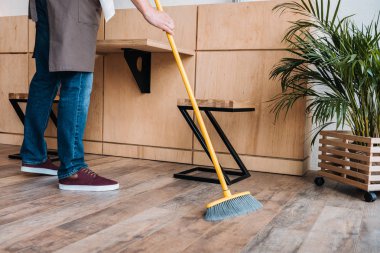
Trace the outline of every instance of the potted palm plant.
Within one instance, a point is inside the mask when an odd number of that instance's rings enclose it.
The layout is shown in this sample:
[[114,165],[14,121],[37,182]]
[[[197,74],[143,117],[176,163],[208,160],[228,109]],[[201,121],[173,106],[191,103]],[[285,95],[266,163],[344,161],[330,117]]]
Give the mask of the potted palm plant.
[[[357,26],[349,16],[338,18],[338,14],[341,4],[341,0],[336,1],[324,0],[301,0],[281,4],[275,7],[275,11],[297,14],[300,18],[295,21],[290,21],[291,25],[283,40],[290,45],[287,50],[291,56],[283,59],[275,66],[271,73],[271,78],[280,80],[282,92],[271,100],[272,110],[278,119],[281,112],[287,113],[298,100],[307,99],[305,113],[310,116],[312,123],[316,126],[312,141],[313,145],[318,135],[322,136],[319,149],[320,169],[319,176],[315,179],[315,183],[320,186],[324,183],[323,176],[365,190],[364,198],[367,202],[377,200],[374,191],[380,190],[380,36],[379,15],[369,25]],[[333,124],[337,125],[335,131],[324,131],[326,127]],[[347,128],[351,131],[342,131]]]

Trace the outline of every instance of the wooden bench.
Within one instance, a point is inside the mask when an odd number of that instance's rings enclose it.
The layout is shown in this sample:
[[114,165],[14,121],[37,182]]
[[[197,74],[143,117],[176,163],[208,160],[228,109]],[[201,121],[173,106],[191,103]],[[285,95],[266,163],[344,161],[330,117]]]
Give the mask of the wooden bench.
[[[20,103],[27,103],[28,97],[28,93],[9,93],[8,97],[11,104],[18,116],[23,125],[25,121],[25,115],[20,106]],[[53,150],[48,150],[48,154],[51,160],[55,161],[59,160],[58,157],[57,151]],[[57,127],[57,118],[53,110],[50,113],[50,117],[56,127]],[[7,156],[11,159],[16,159],[21,160],[21,158],[20,154],[12,154]],[[58,103],[59,101],[59,96],[55,96],[53,103]]]
[[[203,110],[210,121],[237,164],[240,170],[225,169],[221,166],[227,184],[229,185],[250,177],[250,173],[247,169],[222,129],[213,115],[211,111],[228,112],[251,112],[255,111],[255,106],[253,101],[249,100],[244,101],[230,100],[206,99],[196,99],[197,103],[201,112]],[[196,137],[201,145],[203,149],[211,160],[205,141],[198,127],[188,112],[188,110],[193,110],[191,103],[189,99],[178,99],[177,106]],[[215,173],[214,168],[206,167],[197,167],[174,174],[175,178],[220,184],[217,178],[204,177],[196,175],[191,175],[189,174],[200,172]],[[230,178],[229,176],[234,176],[234,179]]]

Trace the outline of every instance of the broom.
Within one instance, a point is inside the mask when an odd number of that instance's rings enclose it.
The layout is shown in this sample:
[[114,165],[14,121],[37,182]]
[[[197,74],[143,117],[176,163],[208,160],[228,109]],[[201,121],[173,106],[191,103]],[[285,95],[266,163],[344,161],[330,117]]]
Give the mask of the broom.
[[[206,205],[207,209],[204,218],[209,221],[214,221],[223,220],[227,218],[246,214],[254,211],[262,207],[262,204],[251,195],[249,191],[235,194],[232,195],[227,185],[222,171],[217,158],[212,144],[207,131],[197,103],[195,99],[185,70],[174,40],[173,36],[166,32],[175,59],[187,92],[189,97],[203,137],[205,139],[206,145],[210,155],[223,191],[223,197]],[[155,3],[159,11],[164,11],[159,0],[155,0]]]

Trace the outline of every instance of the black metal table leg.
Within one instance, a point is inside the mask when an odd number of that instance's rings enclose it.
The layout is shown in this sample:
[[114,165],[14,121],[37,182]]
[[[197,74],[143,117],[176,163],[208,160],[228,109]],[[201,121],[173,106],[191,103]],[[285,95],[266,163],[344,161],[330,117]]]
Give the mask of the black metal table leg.
[[206,110],[205,112],[207,116],[224,143],[227,148],[232,156],[239,167],[241,171],[240,176],[242,177],[239,177],[232,181],[236,182],[240,181],[248,177],[250,177],[250,173],[249,172],[246,168],[244,164],[235,150],[227,137],[215,118],[211,112]]
[[54,125],[57,127],[57,117],[54,112],[55,111],[51,110],[50,115],[50,117]]
[[190,116],[186,109],[180,109],[180,111],[184,117],[186,121],[189,125],[199,142],[209,158],[211,159],[210,155],[208,151],[207,146],[203,137],[200,131],[196,125],[193,120]]
[[[251,176],[242,161],[225,134],[216,120],[211,113],[212,108],[199,108],[204,111],[206,114],[222,140],[238,165],[240,170],[234,170],[221,168],[225,178],[228,185],[235,183]],[[192,175],[189,175],[194,172],[203,172],[216,174],[215,169],[213,168],[200,167],[196,167],[191,169],[187,170],[174,174],[175,178],[198,181],[204,182],[215,183],[219,184],[219,180],[215,178],[211,178]],[[200,131],[193,120],[188,113],[187,110],[192,108],[177,106],[187,122],[206,153],[211,160],[206,144],[202,135]],[[228,175],[238,176],[231,180]]]
[[[26,103],[27,101],[27,99],[9,99],[10,102],[15,111],[23,125],[24,125],[25,120],[25,116],[19,104],[21,102]],[[59,160],[58,153],[56,150],[48,150],[47,153],[52,161],[57,161]],[[51,110],[50,115],[50,117],[56,127],[57,127],[57,117],[54,112],[55,111]],[[8,158],[11,159],[21,160],[22,159],[19,153],[15,154],[12,154],[8,155]]]
[[[219,183],[218,179],[200,177],[189,175],[191,173],[197,171],[212,173],[215,173],[215,170],[213,169],[201,167],[198,167],[178,173],[174,174],[174,177],[177,178],[189,180],[193,180],[212,183]],[[207,146],[203,137],[199,129],[189,114],[186,109],[180,108],[179,108],[186,121],[190,127],[204,150],[211,161],[211,157],[208,151]],[[232,183],[230,179],[223,169],[222,170],[227,184],[228,184]]]
[[25,116],[17,100],[10,100],[10,102],[15,111],[19,118],[22,123],[23,124],[24,124],[25,118]]

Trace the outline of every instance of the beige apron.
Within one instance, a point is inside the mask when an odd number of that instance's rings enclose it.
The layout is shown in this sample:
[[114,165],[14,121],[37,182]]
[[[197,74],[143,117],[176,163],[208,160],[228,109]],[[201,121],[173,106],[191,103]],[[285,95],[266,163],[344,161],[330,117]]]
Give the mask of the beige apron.
[[[101,6],[99,0],[47,0],[50,35],[49,62],[49,69],[51,72],[60,71],[69,71],[92,72],[94,71],[97,32],[99,27],[101,12]],[[29,17],[36,22],[38,22],[35,0],[29,0]]]

